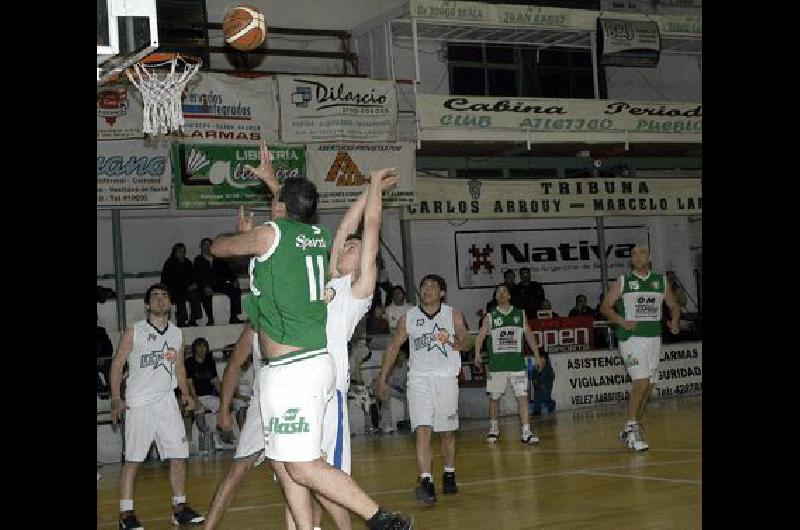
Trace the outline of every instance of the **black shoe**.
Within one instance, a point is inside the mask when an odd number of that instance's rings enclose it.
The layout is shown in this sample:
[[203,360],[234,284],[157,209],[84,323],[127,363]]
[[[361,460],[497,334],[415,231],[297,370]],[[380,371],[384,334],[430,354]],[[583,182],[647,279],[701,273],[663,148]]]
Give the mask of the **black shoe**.
[[241,320],[237,317],[238,318],[231,318],[229,321],[230,324],[240,324],[244,322]]
[[443,489],[442,487],[443,494],[454,494],[458,493],[458,489],[454,472],[445,472],[443,475]]
[[542,410],[540,409],[534,409],[533,413],[531,414],[534,416],[541,416],[542,414]]
[[205,518],[191,508],[185,503],[181,503],[174,507],[180,510],[176,512],[173,508],[172,524],[177,526],[182,525],[198,524],[204,522]]
[[207,326],[213,326],[215,325],[215,321],[212,319],[208,319],[206,325]]
[[420,481],[419,485],[415,488],[415,493],[417,500],[426,505],[431,505],[436,503],[436,495],[434,485],[430,478],[426,477]]
[[388,512],[379,507],[378,511],[367,523],[367,527],[371,530],[409,530],[413,529],[414,522],[412,518],[404,515],[399,512]]
[[552,412],[556,410],[556,403],[555,401],[551,401],[548,405],[548,408],[549,412]]
[[135,515],[133,510],[120,512],[119,527],[120,530],[143,530],[143,526],[139,522]]

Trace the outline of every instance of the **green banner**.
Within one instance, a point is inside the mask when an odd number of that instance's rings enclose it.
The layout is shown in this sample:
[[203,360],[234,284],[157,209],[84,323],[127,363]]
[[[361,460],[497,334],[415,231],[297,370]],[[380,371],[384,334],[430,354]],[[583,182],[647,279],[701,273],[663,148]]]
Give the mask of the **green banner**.
[[[217,145],[198,143],[174,143],[172,147],[172,164],[177,205],[178,209],[235,208],[242,205],[252,208],[268,208],[271,194],[265,184],[248,170],[244,165],[259,166],[259,145]],[[306,157],[304,145],[269,145],[269,150],[278,181],[282,183],[288,178],[306,178]]]

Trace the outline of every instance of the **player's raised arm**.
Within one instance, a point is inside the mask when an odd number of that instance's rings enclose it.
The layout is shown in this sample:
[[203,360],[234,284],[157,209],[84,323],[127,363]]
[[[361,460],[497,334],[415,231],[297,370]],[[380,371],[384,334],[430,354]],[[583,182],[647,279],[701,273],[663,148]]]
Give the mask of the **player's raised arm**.
[[271,159],[266,142],[263,142],[260,148],[260,165],[255,167],[245,164],[245,168],[249,170],[267,185],[272,195],[270,210],[274,219],[286,217],[285,204],[279,201],[280,192],[282,187],[277,178],[273,168]]
[[365,298],[372,294],[376,283],[378,274],[377,265],[377,257],[379,248],[380,232],[382,221],[382,192],[395,186],[398,178],[393,173],[396,168],[386,168],[372,173],[370,182],[367,192],[366,204],[364,210],[364,230],[362,236],[362,248],[360,258],[360,273],[352,287],[354,295],[359,298]]
[[338,255],[346,240],[347,236],[356,232],[363,215],[366,203],[368,187],[359,196],[356,200],[345,213],[337,229],[331,248],[331,253],[329,261],[329,273],[331,277],[335,277],[339,275],[337,267]]
[[214,256],[219,257],[246,256],[258,256],[264,254],[273,244],[275,237],[275,230],[269,225],[260,225],[253,228],[252,213],[247,215],[241,207],[239,214],[238,222],[239,234],[224,234],[217,236],[212,244],[211,251]]

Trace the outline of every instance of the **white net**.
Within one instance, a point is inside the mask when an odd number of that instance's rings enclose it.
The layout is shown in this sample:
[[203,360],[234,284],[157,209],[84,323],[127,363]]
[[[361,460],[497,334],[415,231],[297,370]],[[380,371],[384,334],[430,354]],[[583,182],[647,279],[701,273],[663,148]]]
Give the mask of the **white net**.
[[[184,124],[181,101],[181,95],[184,88],[198,70],[202,63],[198,58],[195,62],[189,62],[182,57],[178,56],[167,61],[153,64],[136,63],[127,69],[126,73],[131,82],[138,88],[142,95],[143,101],[143,130],[145,134],[156,135],[180,131]],[[158,72],[166,66],[170,67],[167,72]]]

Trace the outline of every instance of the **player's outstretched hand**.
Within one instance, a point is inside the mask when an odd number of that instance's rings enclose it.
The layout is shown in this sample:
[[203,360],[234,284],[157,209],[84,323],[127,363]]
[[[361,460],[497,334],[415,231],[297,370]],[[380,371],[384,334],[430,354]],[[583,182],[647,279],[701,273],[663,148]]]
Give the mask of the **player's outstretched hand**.
[[189,395],[182,393],[181,398],[183,404],[186,410],[190,411],[195,409],[195,402],[193,398]]
[[252,172],[261,180],[266,183],[272,192],[276,194],[276,189],[280,189],[280,185],[277,179],[274,171],[266,142],[261,144],[260,153],[260,164],[258,167],[254,167],[247,164],[244,167]]
[[244,206],[240,206],[238,217],[237,227],[239,232],[242,233],[248,232],[253,229],[254,219],[254,212],[249,212],[249,214],[244,211]]
[[220,430],[224,432],[230,432],[233,428],[231,415],[229,411],[220,409],[217,424]]
[[127,408],[125,401],[121,399],[112,399],[111,408],[110,412],[112,421],[115,425],[119,421],[120,421],[124,412]]
[[392,188],[397,184],[398,178],[395,173],[398,168],[385,168],[372,172],[370,175],[370,182],[375,183],[380,182],[381,191],[386,191]]

